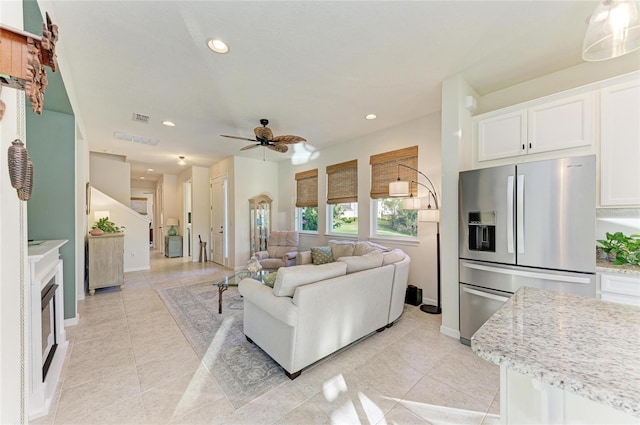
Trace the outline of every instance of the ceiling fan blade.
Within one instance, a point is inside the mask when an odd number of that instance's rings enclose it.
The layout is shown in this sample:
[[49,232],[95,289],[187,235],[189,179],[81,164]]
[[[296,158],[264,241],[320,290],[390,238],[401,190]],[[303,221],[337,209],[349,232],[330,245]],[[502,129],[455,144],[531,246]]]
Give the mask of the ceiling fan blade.
[[290,135],[281,135],[283,136],[278,136],[274,138],[273,137],[273,142],[275,142],[285,144],[292,144],[300,142],[304,142],[307,140],[303,138],[298,136]]
[[223,137],[235,139],[251,141],[251,142],[255,142],[256,140],[254,139],[242,137],[226,135],[220,135]]
[[286,145],[274,144],[270,144],[266,146],[266,147],[274,151],[281,153],[285,153],[288,151],[288,147]]
[[254,134],[255,134],[257,138],[262,139],[269,140],[273,139],[273,134],[271,130],[267,127],[257,127],[255,128],[254,129]]
[[258,144],[250,145],[244,147],[240,149],[241,151],[246,150],[252,149],[261,146],[259,143]]

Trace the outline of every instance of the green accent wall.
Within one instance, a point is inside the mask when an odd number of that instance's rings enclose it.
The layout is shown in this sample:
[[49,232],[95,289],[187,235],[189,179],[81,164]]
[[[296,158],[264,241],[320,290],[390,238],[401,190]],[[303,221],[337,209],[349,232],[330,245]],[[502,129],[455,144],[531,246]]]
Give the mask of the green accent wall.
[[40,240],[63,239],[69,240],[60,249],[63,266],[64,290],[64,317],[67,319],[76,317],[75,252],[75,167],[75,116],[52,111],[44,110],[42,115],[37,115],[27,108],[26,115],[26,146],[34,166],[34,182],[31,200],[27,203],[28,229],[28,239]]
[[[64,319],[76,318],[76,286],[75,282],[76,266],[75,191],[75,119],[60,72],[53,73],[47,66],[48,83],[44,97],[44,108],[41,115],[34,114],[29,100],[26,100],[26,146],[34,166],[34,182],[31,200],[27,203],[28,231],[28,238],[38,240],[65,239],[69,241],[59,249],[63,263]],[[24,0],[23,6],[24,30],[39,36],[42,32],[42,16],[36,0]],[[60,29],[60,38],[64,37],[64,30]]]

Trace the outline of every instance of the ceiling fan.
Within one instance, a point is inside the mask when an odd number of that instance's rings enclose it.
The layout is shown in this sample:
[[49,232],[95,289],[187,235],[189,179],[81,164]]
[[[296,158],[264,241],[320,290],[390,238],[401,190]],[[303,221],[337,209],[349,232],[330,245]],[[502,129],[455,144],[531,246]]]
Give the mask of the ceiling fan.
[[288,152],[288,147],[286,145],[307,141],[304,138],[292,135],[283,135],[274,137],[272,131],[267,126],[269,122],[267,119],[261,119],[259,123],[263,126],[254,128],[255,139],[226,135],[220,135],[223,137],[249,141],[258,143],[241,148],[241,150],[247,150],[262,146],[277,152],[284,153]]

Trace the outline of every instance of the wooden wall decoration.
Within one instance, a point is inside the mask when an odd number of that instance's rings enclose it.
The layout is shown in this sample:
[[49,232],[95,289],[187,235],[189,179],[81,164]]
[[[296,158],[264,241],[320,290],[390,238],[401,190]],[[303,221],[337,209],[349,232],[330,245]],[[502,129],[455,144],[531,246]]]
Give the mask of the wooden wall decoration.
[[47,12],[46,21],[43,25],[43,33],[41,37],[16,29],[0,25],[0,84],[25,91],[32,104],[32,108],[35,113],[41,114],[47,82],[47,73],[44,67],[47,66],[56,72],[56,60],[55,45],[59,37],[57,25],[53,24]]

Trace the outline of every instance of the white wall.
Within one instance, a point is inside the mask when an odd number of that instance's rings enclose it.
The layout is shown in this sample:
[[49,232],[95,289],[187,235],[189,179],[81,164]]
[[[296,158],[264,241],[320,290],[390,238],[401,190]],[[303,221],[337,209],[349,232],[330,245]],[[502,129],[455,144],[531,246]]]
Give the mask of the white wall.
[[[164,220],[171,217],[180,218],[182,213],[182,206],[179,195],[178,178],[176,175],[170,175],[166,174],[162,176],[162,202],[161,209]],[[164,244],[164,237],[170,228],[161,222],[162,228],[162,235],[159,235],[161,244]]]
[[[185,193],[184,192],[185,182],[191,180],[191,246],[192,260],[198,263],[199,255],[199,234],[203,242],[207,242],[208,251],[210,252],[211,243],[210,238],[210,188],[209,169],[204,167],[196,167],[194,166],[185,171],[178,176],[177,195],[180,206],[180,215],[178,216],[180,221],[180,228],[184,229],[183,225],[188,219],[185,215],[182,206],[184,202]],[[188,253],[187,246],[187,234],[183,235],[183,253]]]
[[109,211],[109,220],[113,222],[118,226],[125,226],[124,249],[124,271],[150,270],[149,242],[148,244],[149,228],[149,220],[135,211],[106,195],[95,188],[92,188],[91,203],[91,211],[89,219],[88,231],[96,221],[95,216],[95,211]]
[[[21,393],[28,381],[28,375],[23,382],[20,375],[21,366],[28,358],[28,353],[21,353],[21,335],[24,331],[24,342],[29,341],[30,336],[26,328],[26,323],[21,323],[21,311],[25,311],[26,305],[30,295],[28,282],[27,257],[27,204],[18,200],[15,189],[11,186],[7,169],[7,151],[18,132],[17,91],[4,86],[0,97],[6,104],[5,113],[0,125],[0,282],[0,424],[18,424],[26,414]],[[4,2],[0,3],[0,23],[16,28],[22,28],[22,2]],[[21,291],[23,291],[25,303],[21,303]],[[21,117],[24,124],[24,112]],[[20,92],[21,98],[25,94]]]
[[[230,262],[235,269],[244,268],[250,257],[250,232],[249,199],[261,194],[265,194],[273,199],[272,208],[272,217],[277,218],[279,189],[278,178],[278,163],[236,156],[233,158],[234,164],[233,183],[230,187],[230,191],[233,191],[233,203],[229,203],[229,222],[234,222],[234,232],[235,244],[232,251],[230,245]],[[278,230],[276,220],[272,220],[272,230]]]
[[113,155],[90,152],[90,177],[91,185],[126,206],[130,206],[130,164],[126,162],[124,157]]
[[[284,161],[279,162],[279,177],[280,187],[278,217],[285,225],[283,230],[295,228],[295,208],[296,188],[295,173],[311,169],[318,168],[319,220],[319,235],[302,234],[301,238],[300,249],[322,244],[336,236],[325,236],[326,222],[326,166],[356,159],[358,163],[358,204],[359,240],[366,240],[370,238],[372,204],[370,198],[370,169],[369,160],[371,155],[417,145],[419,153],[418,169],[431,179],[441,198],[440,183],[441,168],[440,163],[440,114],[436,113],[356,139],[347,141],[319,151],[313,159],[301,164],[294,164]],[[376,239],[385,246],[402,248],[412,259],[409,277],[409,282],[423,289],[423,299],[428,300],[436,300],[437,257],[436,252],[436,223],[419,222],[418,227],[418,243],[402,243],[395,241]],[[422,193],[423,188],[419,186],[419,196],[426,196],[426,192]],[[426,184],[423,177],[418,177],[421,183]]]

